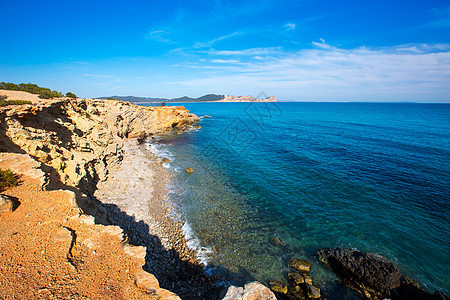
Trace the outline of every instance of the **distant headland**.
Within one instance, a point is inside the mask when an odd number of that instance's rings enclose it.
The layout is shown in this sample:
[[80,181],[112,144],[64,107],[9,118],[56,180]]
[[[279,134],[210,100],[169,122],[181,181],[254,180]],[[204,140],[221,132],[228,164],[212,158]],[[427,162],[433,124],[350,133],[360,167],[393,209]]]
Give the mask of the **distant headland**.
[[276,96],[268,97],[263,99],[259,99],[251,96],[236,96],[226,95],[208,94],[203,96],[196,98],[185,96],[178,98],[171,98],[173,99],[165,98],[137,97],[133,96],[117,96],[99,97],[96,99],[114,100],[118,100],[130,102],[135,103],[154,103],[171,102],[175,103],[198,102],[277,102]]

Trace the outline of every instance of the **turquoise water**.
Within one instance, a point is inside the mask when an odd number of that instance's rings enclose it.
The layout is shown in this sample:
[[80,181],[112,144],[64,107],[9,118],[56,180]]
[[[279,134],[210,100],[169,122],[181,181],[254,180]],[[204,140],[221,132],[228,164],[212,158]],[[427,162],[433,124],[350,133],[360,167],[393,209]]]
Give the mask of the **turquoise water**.
[[[172,157],[173,162],[168,165],[176,175],[172,197],[180,214],[184,217],[209,258],[209,264],[220,266],[223,280],[237,283],[255,279],[264,282],[269,279],[285,280],[288,260],[292,257],[303,257],[313,262],[312,278],[329,295],[346,292],[334,282],[335,277],[318,263],[314,255],[318,248],[339,246],[378,253],[398,263],[404,274],[414,279],[431,291],[438,289],[450,294],[450,268],[449,220],[450,204],[450,104],[306,103],[194,103],[183,105],[196,115],[212,115],[200,121],[201,128],[184,134],[174,134],[161,140],[155,149]],[[279,237],[287,246],[278,247],[271,244],[272,237]],[[195,173],[189,175],[182,170],[187,167],[195,168]]]

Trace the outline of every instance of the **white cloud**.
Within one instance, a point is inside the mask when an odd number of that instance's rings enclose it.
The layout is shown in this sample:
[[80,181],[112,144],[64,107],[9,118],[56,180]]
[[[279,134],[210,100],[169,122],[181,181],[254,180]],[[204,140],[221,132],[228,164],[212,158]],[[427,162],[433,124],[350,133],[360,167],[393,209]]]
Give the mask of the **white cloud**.
[[[269,94],[292,100],[362,101],[366,100],[377,101],[450,101],[450,45],[407,45],[388,48],[372,49],[362,47],[351,49],[342,49],[331,46],[322,41],[312,43],[318,48],[301,50],[294,53],[275,48],[255,48],[236,51],[210,51],[209,55],[220,56],[212,60],[215,64],[206,63],[197,66],[200,73],[202,68],[216,72],[195,74],[195,79],[179,81],[175,84],[199,88],[207,86],[210,90],[224,91],[224,87],[231,91],[238,90],[259,89]],[[244,64],[239,65],[235,64],[235,59],[247,58]],[[216,64],[222,55],[230,57],[229,61],[221,60],[221,65]],[[272,56],[260,57],[258,53],[268,53]]]
[[320,41],[322,42],[318,43],[320,42],[314,42],[313,40],[312,44],[317,47],[320,48],[325,49],[329,49],[332,47],[326,43],[324,39],[321,38]]
[[288,23],[283,26],[287,29],[285,30],[288,31],[295,30],[296,28],[296,24],[294,23]]

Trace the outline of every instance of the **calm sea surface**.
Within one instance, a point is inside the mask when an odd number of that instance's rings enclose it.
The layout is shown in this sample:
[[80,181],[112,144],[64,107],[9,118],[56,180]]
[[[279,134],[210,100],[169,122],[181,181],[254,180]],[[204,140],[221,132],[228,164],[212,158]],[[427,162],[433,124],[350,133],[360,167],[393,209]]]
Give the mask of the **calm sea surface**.
[[[287,262],[291,257],[306,258],[313,262],[312,276],[315,282],[333,299],[355,297],[336,283],[335,276],[318,263],[314,253],[320,248],[338,246],[378,253],[398,263],[404,274],[414,279],[431,291],[439,289],[449,294],[450,288],[450,104],[300,103],[194,103],[182,105],[199,116],[208,115],[212,118],[202,118],[199,129],[186,133],[167,136],[151,146],[154,151],[174,161],[165,165],[176,174],[171,196],[175,203],[175,210],[187,221],[186,232],[193,237],[191,244],[198,247],[224,282],[241,283],[251,279],[265,282],[269,279],[286,280]],[[285,247],[277,247],[270,242],[276,236],[285,243]],[[183,171],[187,166],[196,170],[192,175]]]

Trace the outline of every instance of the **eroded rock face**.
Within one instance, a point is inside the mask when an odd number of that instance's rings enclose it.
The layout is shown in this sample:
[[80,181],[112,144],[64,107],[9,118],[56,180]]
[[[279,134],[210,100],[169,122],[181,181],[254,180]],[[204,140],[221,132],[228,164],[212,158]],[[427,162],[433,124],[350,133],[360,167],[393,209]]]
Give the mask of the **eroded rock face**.
[[185,129],[200,120],[197,116],[189,113],[184,107],[147,107],[134,105],[130,103],[119,101],[84,99],[71,99],[55,101],[38,105],[28,105],[7,107],[0,110],[0,151],[7,152],[25,152],[53,169],[61,183],[79,188],[86,194],[92,194],[92,184],[105,180],[108,174],[108,166],[119,163],[122,155],[122,139],[131,138],[143,139],[148,136],[176,128]]

